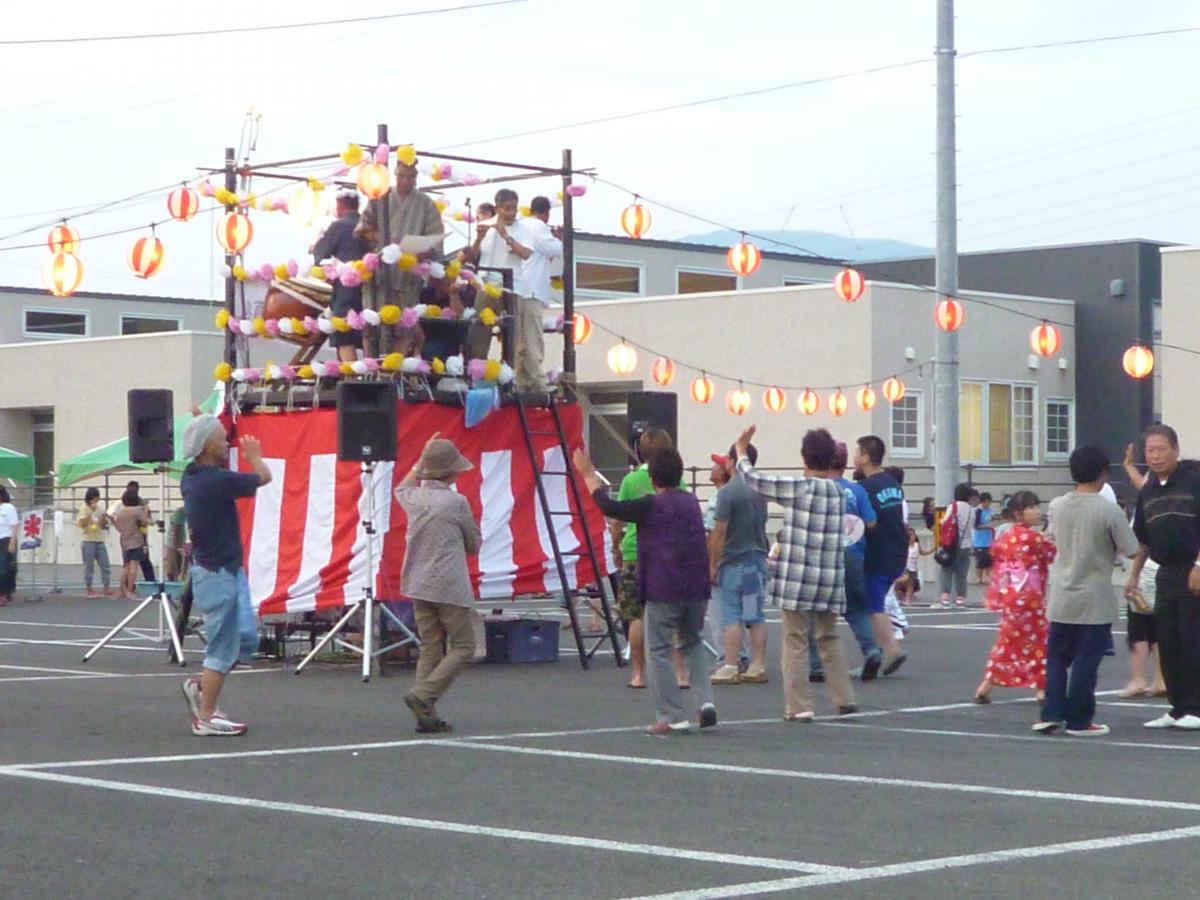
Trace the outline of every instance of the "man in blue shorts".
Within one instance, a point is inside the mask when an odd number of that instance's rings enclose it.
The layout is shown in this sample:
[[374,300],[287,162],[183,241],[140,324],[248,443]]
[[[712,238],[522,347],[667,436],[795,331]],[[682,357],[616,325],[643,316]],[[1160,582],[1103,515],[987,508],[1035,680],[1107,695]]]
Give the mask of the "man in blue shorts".
[[863,475],[862,485],[876,514],[876,525],[866,533],[866,550],[864,560],[866,604],[877,644],[882,648],[885,658],[882,674],[891,675],[908,659],[894,636],[894,630],[885,609],[888,590],[905,571],[909,544],[904,513],[904,494],[899,482],[882,468],[886,447],[882,439],[872,434],[858,438],[855,456],[855,466]]
[[255,437],[244,436],[239,440],[242,456],[254,471],[248,474],[228,470],[229,446],[224,426],[213,415],[198,415],[187,424],[182,441],[183,457],[193,459],[184,472],[180,484],[193,551],[191,574],[194,607],[204,615],[207,644],[202,674],[184,681],[183,690],[191,715],[192,734],[199,736],[239,736],[248,730],[244,723],[236,722],[218,710],[217,703],[226,676],[240,658],[247,661],[259,645],[255,618],[250,599],[248,581],[244,566],[236,499],[253,496],[258,488],[271,480],[271,473],[263,461],[260,443]]

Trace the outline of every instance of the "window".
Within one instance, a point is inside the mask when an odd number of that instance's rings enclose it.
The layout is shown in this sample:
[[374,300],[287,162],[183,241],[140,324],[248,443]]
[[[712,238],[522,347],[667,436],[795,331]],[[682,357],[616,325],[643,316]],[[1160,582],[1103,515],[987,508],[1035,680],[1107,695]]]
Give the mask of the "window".
[[24,309],[24,336],[31,338],[53,338],[84,337],[88,336],[88,313],[37,309]]
[[918,456],[924,453],[922,410],[922,396],[920,392],[908,391],[901,400],[891,406],[891,435],[890,450],[894,455],[909,456]]
[[984,384],[963,382],[960,391],[960,457],[963,462],[981,462],[984,457],[983,426],[983,404]]
[[783,279],[783,287],[796,286],[802,286],[825,283],[828,279],[820,279],[812,277],[800,276],[785,276]]
[[642,268],[640,264],[613,262],[581,259],[576,261],[576,269],[575,286],[578,291],[609,294],[642,294]]
[[35,466],[35,478],[34,503],[41,504],[53,502],[53,479],[50,473],[54,470],[55,460],[54,425],[55,421],[54,408],[35,408],[31,410],[33,455]]
[[1046,443],[1045,450],[1047,457],[1067,457],[1071,451],[1074,441],[1073,401],[1056,399],[1046,401],[1046,421],[1045,425]]
[[1012,390],[1012,462],[1030,464],[1035,462],[1035,415],[1034,388],[1030,385],[1015,385]]
[[737,277],[734,275],[711,271],[677,269],[677,293],[682,294],[709,292],[731,291],[737,289]]
[[960,457],[963,462],[982,463],[993,465],[1031,464],[1036,462],[1037,427],[1035,386],[1027,384],[963,382],[960,391]]
[[145,315],[133,315],[121,314],[120,319],[120,335],[129,335],[180,331],[181,327],[181,320],[177,317]]

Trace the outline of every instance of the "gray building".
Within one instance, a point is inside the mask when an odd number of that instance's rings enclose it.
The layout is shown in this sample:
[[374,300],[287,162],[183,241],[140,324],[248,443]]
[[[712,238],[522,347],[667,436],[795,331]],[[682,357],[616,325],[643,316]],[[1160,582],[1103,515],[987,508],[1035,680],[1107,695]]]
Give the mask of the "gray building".
[[43,288],[0,287],[0,345],[44,340],[110,337],[180,331],[214,331],[213,319],[218,304],[205,300],[78,291],[69,297],[55,297]]

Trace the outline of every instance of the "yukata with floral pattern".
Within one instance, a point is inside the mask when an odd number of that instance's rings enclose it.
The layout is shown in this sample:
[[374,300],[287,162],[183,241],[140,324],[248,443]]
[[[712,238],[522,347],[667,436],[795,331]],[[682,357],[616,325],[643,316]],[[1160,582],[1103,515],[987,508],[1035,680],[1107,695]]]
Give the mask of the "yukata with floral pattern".
[[998,637],[989,655],[985,678],[997,686],[1044,689],[1045,682],[1048,623],[1046,615],[1046,585],[1048,569],[1056,554],[1056,547],[1049,539],[1024,524],[1016,524],[996,541],[992,549],[994,566],[991,583],[986,594],[987,608],[1000,613]]

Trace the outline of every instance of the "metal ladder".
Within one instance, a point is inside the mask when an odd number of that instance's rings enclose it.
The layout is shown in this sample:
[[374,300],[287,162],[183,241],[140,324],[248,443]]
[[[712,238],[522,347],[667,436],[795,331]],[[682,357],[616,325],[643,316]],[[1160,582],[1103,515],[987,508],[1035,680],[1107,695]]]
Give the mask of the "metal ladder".
[[[513,395],[522,426],[523,435],[540,505],[546,525],[561,587],[562,601],[568,613],[582,668],[587,669],[591,659],[607,640],[611,644],[617,666],[624,666],[621,644],[609,596],[610,584],[602,569],[593,538],[584,515],[583,497],[558,409],[559,398],[538,393],[536,402],[532,403],[518,391]],[[597,587],[607,631],[589,649],[585,644],[573,595],[567,579],[567,561],[576,559],[582,555],[588,559],[597,578]],[[563,517],[582,520],[583,549],[564,553],[559,544],[555,520]],[[565,467],[563,471],[542,469],[534,443],[533,437],[556,437]],[[569,489],[567,510],[551,510],[542,476],[547,475],[565,477]],[[554,431],[534,430],[531,426],[530,409],[547,409],[554,426]]]

